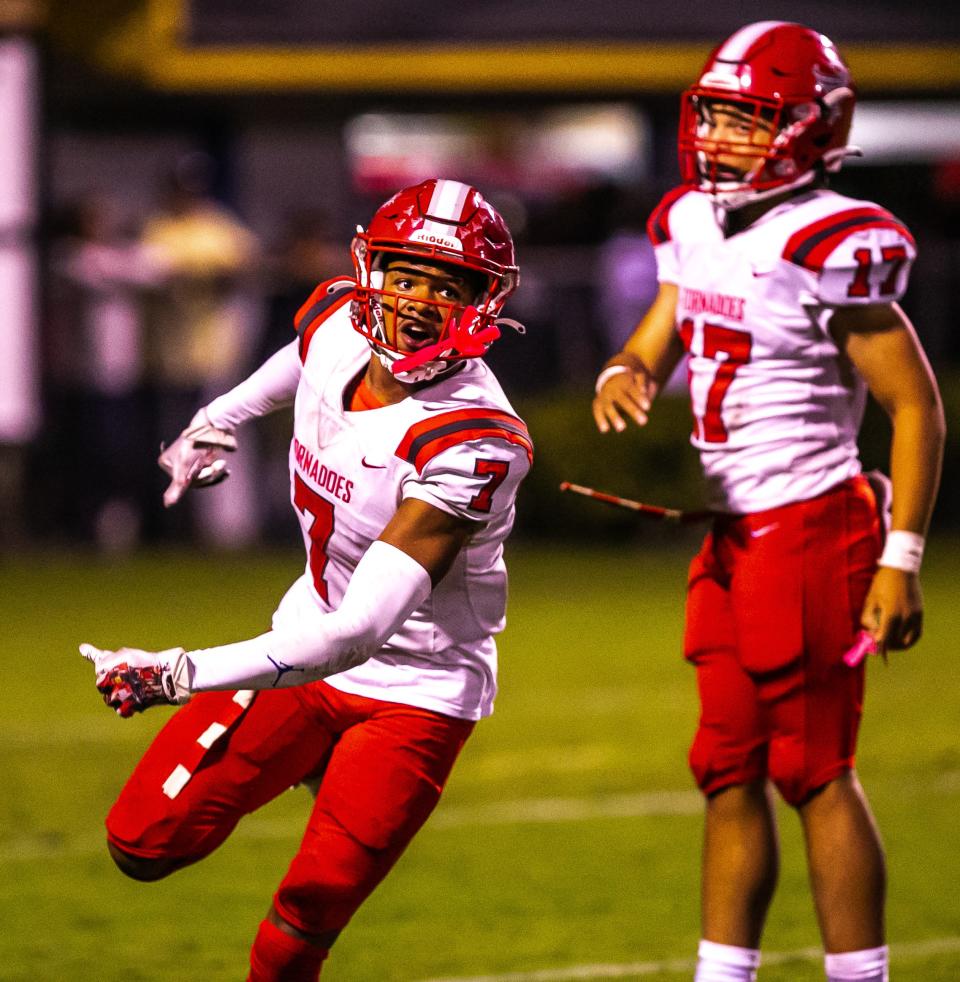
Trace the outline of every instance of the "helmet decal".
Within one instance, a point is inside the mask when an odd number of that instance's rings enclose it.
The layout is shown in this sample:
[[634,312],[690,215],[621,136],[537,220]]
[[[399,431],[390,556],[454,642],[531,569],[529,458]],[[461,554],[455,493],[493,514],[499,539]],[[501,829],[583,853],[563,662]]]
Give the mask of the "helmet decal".
[[437,180],[426,209],[427,225],[457,223],[462,220],[466,202],[471,190],[469,186],[456,181],[448,180]]

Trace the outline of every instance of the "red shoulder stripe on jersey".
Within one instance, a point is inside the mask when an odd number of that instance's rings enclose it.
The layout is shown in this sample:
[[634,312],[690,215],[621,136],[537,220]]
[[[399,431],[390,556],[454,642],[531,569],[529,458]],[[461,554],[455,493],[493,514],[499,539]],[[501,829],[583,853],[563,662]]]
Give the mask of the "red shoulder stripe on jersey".
[[507,413],[492,409],[479,408],[442,413],[412,425],[395,451],[395,455],[413,464],[419,473],[432,458],[446,449],[459,443],[482,438],[497,438],[524,447],[530,462],[533,457],[533,447],[527,428],[521,420]]
[[881,208],[868,206],[838,212],[816,222],[793,234],[787,242],[782,255],[787,261],[819,273],[828,257],[849,234],[867,228],[883,227],[896,230],[913,245],[914,241],[908,229],[890,213]]
[[881,218],[858,220],[854,223],[837,229],[810,248],[803,264],[816,272],[820,272],[829,256],[843,241],[851,233],[867,228],[889,228],[894,230],[913,245],[913,237],[903,225],[892,217],[888,219]]
[[305,361],[310,341],[317,328],[334,312],[353,296],[353,287],[351,281],[339,277],[324,282],[317,286],[305,303],[301,306],[294,318],[294,325],[300,340],[299,351],[301,361]]
[[647,223],[647,233],[654,246],[662,244],[671,238],[669,226],[669,212],[673,205],[690,190],[687,186],[681,186],[668,192],[652,212]]

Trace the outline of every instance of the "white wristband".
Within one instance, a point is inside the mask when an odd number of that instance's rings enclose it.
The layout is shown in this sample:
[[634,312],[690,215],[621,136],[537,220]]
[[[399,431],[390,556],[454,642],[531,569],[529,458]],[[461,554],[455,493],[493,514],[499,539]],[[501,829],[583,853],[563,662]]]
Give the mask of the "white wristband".
[[596,380],[595,385],[595,394],[599,394],[606,381],[615,375],[633,371],[628,366],[618,364],[609,367],[601,371]]
[[902,530],[892,530],[887,535],[883,552],[878,561],[878,565],[889,567],[916,574],[920,571],[925,543],[924,537],[916,533]]

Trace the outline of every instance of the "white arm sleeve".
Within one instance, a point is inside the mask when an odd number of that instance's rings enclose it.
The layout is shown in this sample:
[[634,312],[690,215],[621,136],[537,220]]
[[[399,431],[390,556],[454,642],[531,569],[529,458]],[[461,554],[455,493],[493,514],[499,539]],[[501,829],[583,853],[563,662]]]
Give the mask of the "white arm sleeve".
[[207,416],[214,427],[232,432],[239,425],[253,418],[263,416],[291,404],[296,394],[300,378],[301,366],[298,350],[298,341],[294,340],[269,358],[264,364],[231,390],[213,400],[206,408]]
[[359,561],[338,609],[327,614],[317,609],[291,630],[273,630],[250,640],[186,653],[177,671],[178,685],[188,687],[190,692],[223,689],[261,689],[296,686],[342,672],[367,660],[431,594],[429,573],[405,552],[377,539]]

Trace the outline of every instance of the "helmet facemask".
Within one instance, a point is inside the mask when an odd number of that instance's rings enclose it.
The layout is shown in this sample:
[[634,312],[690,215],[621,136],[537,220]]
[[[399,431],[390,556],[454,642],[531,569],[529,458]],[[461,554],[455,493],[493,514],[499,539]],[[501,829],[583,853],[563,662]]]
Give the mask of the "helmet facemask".
[[[352,249],[358,285],[351,312],[354,327],[364,336],[383,365],[400,381],[410,383],[429,381],[466,359],[483,356],[500,333],[496,322],[504,301],[516,286],[515,271],[495,272],[480,268],[435,248],[411,249],[410,243],[373,243],[359,228]],[[398,337],[400,308],[411,295],[385,288],[387,266],[393,260],[407,260],[414,265],[422,264],[446,269],[475,285],[473,303],[438,301],[419,297],[413,298],[422,317],[424,309],[434,338],[422,338],[423,343],[412,351],[401,349]]]
[[[724,208],[735,208],[749,202],[762,200],[811,182],[818,174],[812,167],[802,172],[794,153],[795,146],[806,130],[820,118],[820,106],[810,103],[789,107],[780,101],[738,98],[732,99],[729,94],[694,88],[687,93],[683,109],[680,146],[683,178],[710,195]],[[713,131],[715,122],[724,117],[728,123],[725,135],[719,140]]]

